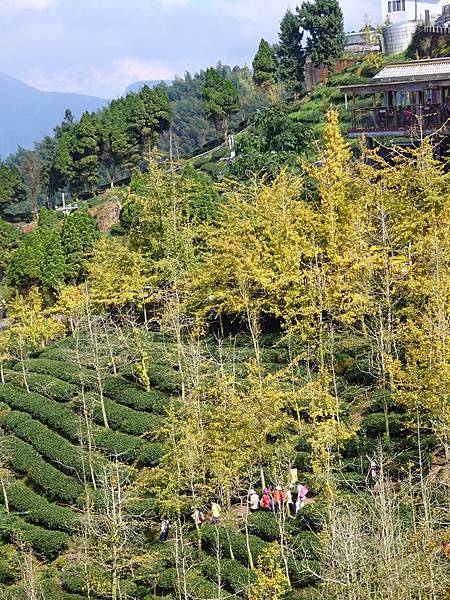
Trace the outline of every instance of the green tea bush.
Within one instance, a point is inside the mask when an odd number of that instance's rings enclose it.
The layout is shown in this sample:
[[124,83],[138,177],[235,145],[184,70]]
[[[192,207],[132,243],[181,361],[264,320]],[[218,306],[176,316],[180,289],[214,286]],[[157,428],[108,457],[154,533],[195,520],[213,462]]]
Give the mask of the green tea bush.
[[[249,558],[247,546],[246,535],[231,531],[226,532],[223,527],[207,524],[202,525],[202,539],[208,547],[215,549],[218,541],[222,553],[230,557],[229,545],[231,545],[235,558],[247,566],[249,563]],[[262,555],[268,544],[259,538],[253,535],[249,535],[249,544],[252,555],[254,561],[257,561],[258,557]]]
[[297,526],[302,530],[308,530],[316,532],[321,530],[325,524],[327,507],[325,503],[318,501],[311,504],[307,504],[301,509],[296,518]]
[[69,476],[62,473],[48,463],[36,452],[32,446],[16,437],[11,435],[4,439],[4,447],[7,460],[12,470],[17,473],[25,475],[52,498],[61,500],[63,502],[73,503],[83,492],[83,487],[78,481]]
[[159,590],[165,591],[174,590],[176,586],[177,578],[177,572],[176,568],[167,568],[158,574],[157,581],[156,585]]
[[156,466],[160,461],[164,455],[166,451],[164,444],[156,442],[151,443],[145,443],[140,449],[137,456],[138,461],[142,466],[146,466],[151,467]]
[[0,514],[0,535],[10,541],[20,539],[23,543],[28,544],[32,547],[35,552],[44,558],[52,560],[60,553],[67,548],[70,538],[65,532],[47,530],[39,526],[32,525],[16,515],[8,514]]
[[151,384],[154,384],[160,390],[169,394],[178,394],[180,387],[180,377],[176,370],[170,366],[157,364],[153,364],[149,369],[148,374]]
[[279,540],[280,536],[280,530],[275,516],[271,512],[259,511],[248,516],[248,529],[250,533],[259,537],[267,541]]
[[6,403],[12,408],[27,413],[74,441],[78,442],[81,424],[79,417],[68,408],[55,401],[33,392],[28,394],[25,391],[10,384],[5,384],[0,387],[0,399]]
[[249,585],[255,581],[255,574],[236,560],[224,558],[220,558],[220,565],[214,557],[206,557],[201,566],[203,574],[209,579],[218,583],[219,569],[220,566],[220,576],[221,580],[227,587],[230,591],[238,594],[244,592]]
[[[97,386],[97,380],[96,373],[92,370],[62,361],[68,359],[55,360],[44,358],[36,358],[28,360],[26,365],[27,371],[34,373],[39,373],[49,375],[73,384],[78,385],[82,382],[87,389],[95,389]],[[13,368],[16,371],[21,371],[22,368],[20,363],[16,363]]]
[[103,385],[104,393],[114,400],[136,410],[150,412],[157,414],[164,414],[166,408],[168,403],[168,399],[166,395],[160,391],[156,390],[151,390],[148,392],[119,377],[111,377],[104,378]]
[[61,583],[63,590],[70,593],[81,594],[85,594],[86,583],[84,569],[80,566],[64,566],[59,573],[59,579]]
[[288,568],[291,581],[291,584],[299,586],[315,585],[319,580],[321,565],[319,561],[312,559],[302,559],[304,558],[293,559],[291,556],[288,560]]
[[[56,464],[66,472],[72,475],[75,473],[81,479],[89,472],[88,459],[88,455],[78,447],[74,446],[64,438],[47,427],[26,413],[12,411],[8,414],[0,417],[0,423],[5,431],[13,433],[18,437],[32,445],[42,456]],[[101,474],[101,462],[98,457],[95,457],[93,463],[94,474]]]
[[186,586],[189,596],[197,600],[208,600],[220,597],[220,593],[217,584],[215,584],[194,572],[190,572],[186,578]]
[[[27,413],[74,442],[78,443],[81,434],[84,430],[83,422],[75,413],[65,406],[35,393],[28,394],[22,390],[9,384],[5,384],[0,387],[0,399],[13,408]],[[139,450],[145,446],[145,441],[125,433],[115,431],[96,426],[93,429],[94,445],[111,455],[118,456],[125,462],[133,462],[136,458]]]
[[[77,520],[77,516],[75,512],[68,508],[58,506],[50,502],[45,498],[39,495],[19,482],[15,482],[7,486],[7,496],[10,508],[17,512],[21,513],[25,520],[42,526],[48,529],[55,529],[69,532],[74,530]],[[4,501],[3,495],[0,495],[0,501]]]
[[[29,389],[48,397],[61,402],[65,402],[69,400],[78,393],[78,387],[70,383],[58,379],[51,375],[36,373],[28,373],[26,378]],[[25,388],[22,374],[11,370],[5,371],[5,381],[19,387]]]
[[[161,426],[162,420],[160,416],[149,413],[137,411],[104,397],[103,401],[109,425],[112,429],[133,435],[140,436],[146,434],[154,434]],[[92,410],[94,421],[99,424],[103,424],[103,419],[100,400],[89,394],[89,403],[93,410]]]
[[302,556],[306,555],[311,558],[316,558],[320,544],[319,539],[317,533],[309,531],[303,531],[294,536],[292,541],[294,550]]
[[[386,431],[385,416],[383,412],[373,413],[366,416],[361,423],[361,429],[370,437],[379,437],[384,435]],[[391,413],[388,415],[389,427],[389,433],[391,437],[398,437],[402,435],[404,428],[404,416],[395,413]]]
[[141,439],[122,432],[118,432],[100,427],[96,427],[93,432],[94,442],[97,447],[111,457],[118,457],[122,462],[130,463],[137,459],[139,453],[147,444]]

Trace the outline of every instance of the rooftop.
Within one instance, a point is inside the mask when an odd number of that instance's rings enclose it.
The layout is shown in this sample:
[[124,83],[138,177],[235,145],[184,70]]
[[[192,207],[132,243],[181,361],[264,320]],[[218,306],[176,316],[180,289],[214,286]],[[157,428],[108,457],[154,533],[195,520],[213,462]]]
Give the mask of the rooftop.
[[382,70],[373,77],[372,81],[375,83],[381,83],[394,81],[397,82],[404,80],[413,81],[417,81],[425,79],[435,79],[443,77],[450,77],[450,58],[439,58],[437,59],[430,59],[390,64],[385,66]]
[[387,90],[407,90],[416,91],[429,88],[431,83],[438,86],[450,86],[450,58],[439,58],[388,64],[383,67],[372,79],[370,83],[366,84],[356,84],[341,87],[341,91],[346,93],[361,94],[370,94]]

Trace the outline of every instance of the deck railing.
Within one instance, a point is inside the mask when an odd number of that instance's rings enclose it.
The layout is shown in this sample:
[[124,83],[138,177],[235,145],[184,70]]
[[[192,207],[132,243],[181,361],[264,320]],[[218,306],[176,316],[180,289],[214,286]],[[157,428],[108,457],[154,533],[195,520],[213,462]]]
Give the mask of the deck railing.
[[424,106],[412,107],[391,107],[373,108],[353,109],[352,116],[352,129],[355,131],[375,131],[386,130],[386,131],[415,129],[430,130],[438,129],[446,124],[450,119],[450,104],[428,104]]

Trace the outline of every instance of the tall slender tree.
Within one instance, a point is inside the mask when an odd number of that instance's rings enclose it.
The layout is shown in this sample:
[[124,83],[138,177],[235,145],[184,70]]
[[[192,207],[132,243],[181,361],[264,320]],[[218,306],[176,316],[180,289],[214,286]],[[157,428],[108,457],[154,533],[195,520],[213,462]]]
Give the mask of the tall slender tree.
[[274,48],[270,46],[266,40],[261,39],[257,52],[252,63],[253,69],[253,80],[256,85],[262,88],[267,92],[269,92],[277,82],[277,74],[278,68],[276,56]]
[[306,56],[302,46],[303,36],[303,31],[301,31],[298,17],[288,9],[280,24],[279,41],[277,50],[280,66],[280,77],[290,93],[296,98],[300,94],[304,80],[304,68]]

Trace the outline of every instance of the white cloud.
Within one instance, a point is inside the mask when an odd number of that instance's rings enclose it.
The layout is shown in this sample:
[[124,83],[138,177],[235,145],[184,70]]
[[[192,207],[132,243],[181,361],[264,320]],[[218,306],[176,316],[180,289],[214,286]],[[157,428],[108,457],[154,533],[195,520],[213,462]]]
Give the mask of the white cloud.
[[87,68],[83,67],[69,72],[50,74],[45,73],[38,69],[34,70],[26,82],[39,90],[90,94],[108,98],[116,97],[124,93],[128,85],[137,81],[171,79],[175,73],[164,63],[156,60],[145,60],[129,57],[116,60],[110,67],[102,69],[98,68]]
[[2,4],[4,8],[19,10],[43,11],[55,8],[59,4],[59,0],[2,0]]

